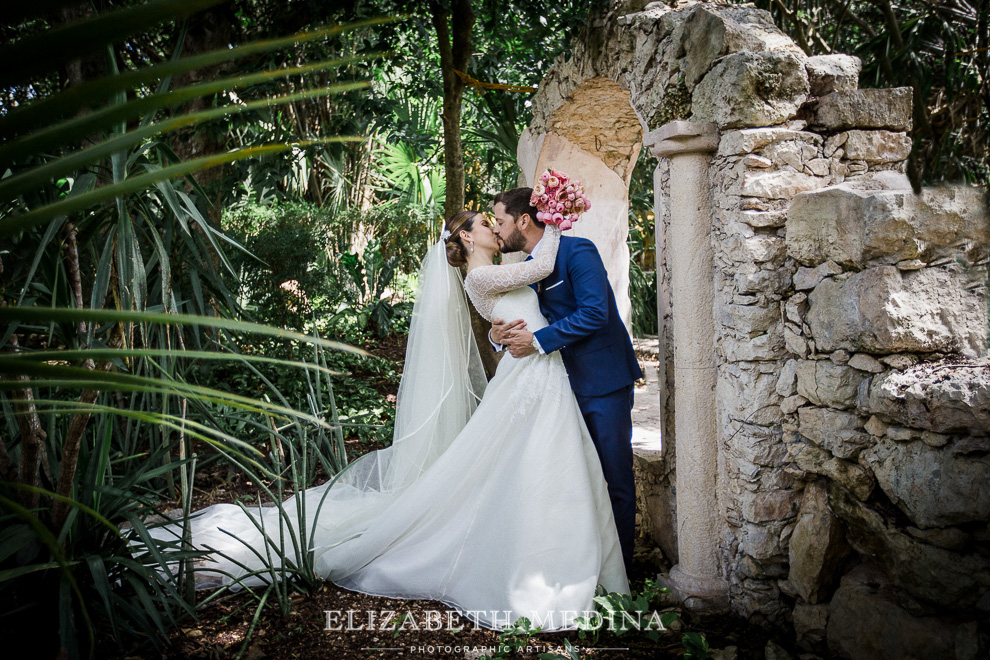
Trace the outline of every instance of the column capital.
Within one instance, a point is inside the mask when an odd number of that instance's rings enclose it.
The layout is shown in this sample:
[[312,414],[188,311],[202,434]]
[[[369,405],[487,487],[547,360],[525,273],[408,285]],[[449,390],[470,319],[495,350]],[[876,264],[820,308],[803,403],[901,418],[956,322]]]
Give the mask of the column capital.
[[644,146],[648,147],[657,158],[668,158],[674,155],[689,153],[706,153],[713,152],[718,148],[719,136],[715,123],[703,123],[677,120],[668,123],[644,135]]

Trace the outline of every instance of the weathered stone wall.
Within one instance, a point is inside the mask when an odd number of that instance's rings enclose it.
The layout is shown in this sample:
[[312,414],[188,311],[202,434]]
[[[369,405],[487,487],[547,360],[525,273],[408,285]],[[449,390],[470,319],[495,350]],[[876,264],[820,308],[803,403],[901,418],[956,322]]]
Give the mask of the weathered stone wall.
[[[990,605],[990,376],[987,297],[990,225],[982,191],[963,187],[911,191],[903,172],[911,146],[911,89],[858,90],[859,60],[845,55],[807,57],[759,10],[746,6],[699,3],[624,2],[594,20],[568,61],[557,61],[539,88],[526,144],[542,144],[546,135],[567,134],[626,182],[640,139],[630,122],[634,113],[646,138],[675,119],[716,126],[719,141],[710,166],[712,271],[695,273],[713,287],[717,383],[715,392],[718,492],[723,521],[717,553],[733,610],[756,623],[792,626],[807,649],[850,657],[968,657],[980,651]],[[666,501],[674,481],[674,443],[696,440],[673,435],[676,389],[673,322],[681,304],[670,288],[671,162],[663,157],[655,174],[661,342],[662,467],[651,471],[670,480],[653,487],[663,511],[641,513],[656,521],[683,507]],[[587,108],[590,98],[603,109],[598,118],[567,109],[573,104]],[[665,551],[678,540],[674,532],[654,535]],[[897,643],[870,628],[898,632]],[[612,110],[625,101],[633,112]]]

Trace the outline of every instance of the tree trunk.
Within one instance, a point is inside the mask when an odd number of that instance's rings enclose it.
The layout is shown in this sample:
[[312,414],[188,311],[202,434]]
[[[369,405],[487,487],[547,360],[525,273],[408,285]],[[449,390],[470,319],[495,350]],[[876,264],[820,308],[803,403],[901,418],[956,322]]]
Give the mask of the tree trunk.
[[438,39],[444,93],[442,119],[444,134],[444,161],[446,185],[445,218],[464,209],[464,168],[461,138],[460,122],[464,83],[454,70],[465,72],[472,50],[471,30],[476,20],[469,0],[450,0],[450,13],[438,2],[434,0],[430,4],[432,20]]
[[[436,0],[430,3],[431,18],[438,38],[444,92],[442,118],[444,137],[444,160],[446,187],[445,208],[444,216],[448,217],[464,209],[465,195],[465,180],[460,123],[464,84],[455,71],[465,72],[472,52],[471,32],[475,21],[475,16],[469,0],[450,0],[450,13]],[[470,306],[472,328],[485,370],[490,379],[498,363],[488,339],[488,332],[491,326]]]
[[[29,385],[19,389],[11,390],[11,397],[21,402],[13,405],[20,433],[21,447],[19,465],[16,482],[36,488],[40,487],[40,470],[47,437],[34,404],[33,390]],[[20,491],[19,499],[22,505],[29,510],[37,508],[39,503],[39,495],[37,491]],[[5,447],[3,453],[6,458],[5,472],[10,472],[13,468]],[[15,349],[19,346],[18,336],[12,335],[8,344]],[[12,376],[13,381],[29,381],[28,376]]]

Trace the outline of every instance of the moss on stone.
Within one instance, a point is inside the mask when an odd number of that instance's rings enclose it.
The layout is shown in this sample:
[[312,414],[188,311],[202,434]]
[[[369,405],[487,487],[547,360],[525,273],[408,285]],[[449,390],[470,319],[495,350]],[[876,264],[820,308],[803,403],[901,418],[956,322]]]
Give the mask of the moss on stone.
[[691,111],[691,95],[682,77],[674,83],[667,87],[660,107],[650,120],[649,125],[651,131],[671,121],[687,119]]

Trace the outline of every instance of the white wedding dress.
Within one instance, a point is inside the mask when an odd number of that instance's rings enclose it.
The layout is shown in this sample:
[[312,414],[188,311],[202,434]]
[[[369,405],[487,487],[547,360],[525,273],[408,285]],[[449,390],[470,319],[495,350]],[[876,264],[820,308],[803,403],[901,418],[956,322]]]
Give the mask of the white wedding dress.
[[[609,498],[599,461],[558,353],[547,355],[535,354],[519,359],[505,354],[488,386],[462,377],[463,363],[454,358],[455,373],[440,378],[430,367],[402,377],[394,445],[355,460],[337,479],[284,503],[289,511],[302,504],[312,537],[316,573],[345,588],[373,595],[443,601],[479,625],[499,631],[524,615],[545,630],[575,629],[574,618],[594,609],[593,597],[598,583],[609,591],[630,593]],[[532,332],[546,326],[535,292],[526,285],[547,276],[554,262],[559,232],[549,230],[537,258],[520,264],[476,268],[469,273],[463,285],[483,316],[525,320]],[[260,566],[252,548],[262,545],[258,529],[236,505],[214,505],[193,521],[192,543],[199,548],[219,549],[227,556],[207,565],[237,577]],[[457,316],[447,316],[455,337],[411,333],[409,358],[417,351],[477,354],[465,309],[454,305]],[[251,509],[253,517],[264,517],[267,534],[278,540],[278,517],[274,508]],[[463,296],[459,280],[434,300]],[[450,403],[449,391],[461,389],[455,405],[436,405],[437,399]],[[473,414],[474,390],[486,388]],[[452,343],[475,351],[445,350]],[[429,317],[440,318],[449,313],[446,306]],[[454,386],[436,386],[437,379]],[[443,368],[452,366],[448,355]]]

